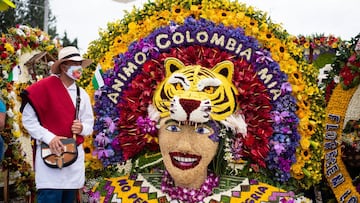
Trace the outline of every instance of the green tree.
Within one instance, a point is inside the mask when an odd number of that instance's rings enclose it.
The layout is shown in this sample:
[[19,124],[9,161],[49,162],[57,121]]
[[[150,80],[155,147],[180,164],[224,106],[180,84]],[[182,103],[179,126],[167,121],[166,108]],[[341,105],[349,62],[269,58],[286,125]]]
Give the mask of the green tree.
[[[23,23],[35,28],[36,27],[42,29],[44,29],[44,17],[45,9],[44,5],[45,5],[44,0],[27,0],[28,4],[28,10],[25,14],[24,19],[24,23]],[[56,37],[58,35],[56,31],[56,18],[52,13],[50,8],[47,9],[49,9],[48,22],[47,30],[48,28],[48,34],[52,36],[52,37]]]
[[64,32],[64,36],[61,38],[62,44],[64,47],[67,46],[73,46],[77,47],[78,41],[76,37],[75,39],[71,41],[67,36],[67,34],[68,33]]
[[[45,8],[44,6],[45,0],[13,0],[16,6],[15,10],[11,8],[3,12],[0,12],[0,33],[6,33],[10,27],[14,27],[19,24],[27,25],[34,28],[38,28],[42,30],[44,29],[44,16]],[[73,40],[69,39],[66,32],[65,32],[63,37],[60,38],[56,28],[56,17],[52,13],[49,7],[48,26],[48,34],[53,38],[59,37],[63,45],[64,46],[70,45],[77,46],[77,37]]]
[[7,32],[7,29],[11,27],[13,27],[17,24],[20,24],[25,15],[26,7],[27,7],[26,2],[20,1],[13,2],[16,4],[16,9],[8,8],[6,11],[0,12],[0,32],[3,33]]

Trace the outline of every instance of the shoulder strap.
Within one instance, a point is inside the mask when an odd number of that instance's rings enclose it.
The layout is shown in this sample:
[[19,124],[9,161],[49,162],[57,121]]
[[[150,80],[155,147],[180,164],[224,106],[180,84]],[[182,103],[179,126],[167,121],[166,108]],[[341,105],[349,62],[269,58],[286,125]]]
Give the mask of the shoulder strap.
[[78,119],[79,117],[79,107],[81,99],[80,96],[80,89],[78,85],[76,85],[77,92],[76,101],[76,110],[75,119]]
[[[80,95],[80,89],[78,85],[76,83],[76,89],[77,93],[76,98],[76,103],[75,116],[75,120],[78,120],[79,118],[79,108],[81,100]],[[76,141],[76,134],[73,134],[73,137]]]

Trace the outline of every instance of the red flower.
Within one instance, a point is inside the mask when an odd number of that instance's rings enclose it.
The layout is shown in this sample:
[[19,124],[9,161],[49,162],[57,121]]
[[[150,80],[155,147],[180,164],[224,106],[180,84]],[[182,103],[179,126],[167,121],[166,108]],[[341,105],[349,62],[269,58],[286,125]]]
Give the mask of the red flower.
[[2,52],[0,56],[1,56],[2,59],[6,59],[8,56],[7,52]]
[[341,80],[343,84],[343,85],[347,86],[351,86],[355,80],[356,77],[359,77],[359,72],[356,72],[352,70],[349,66],[346,65],[341,69],[340,74]]
[[348,61],[352,67],[353,66],[355,69],[356,67],[356,71],[359,71],[360,65],[360,57],[357,56],[357,54],[354,54],[350,56],[348,60]]

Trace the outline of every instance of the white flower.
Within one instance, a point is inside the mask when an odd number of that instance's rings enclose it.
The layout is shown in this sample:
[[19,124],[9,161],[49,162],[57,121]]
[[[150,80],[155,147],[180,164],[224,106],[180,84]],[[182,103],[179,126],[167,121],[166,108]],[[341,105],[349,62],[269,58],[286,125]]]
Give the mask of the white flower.
[[13,131],[18,132],[16,131],[20,131],[20,128],[18,124],[16,123],[18,122],[13,122]]
[[14,113],[13,113],[12,109],[8,109],[6,113],[8,117],[13,118],[14,117]]
[[154,106],[150,104],[148,107],[148,116],[150,120],[158,122],[160,118],[160,113]]
[[296,203],[311,203],[314,202],[310,199],[306,197],[302,196],[298,197],[296,197],[295,202]]
[[245,121],[244,117],[242,114],[236,115],[233,114],[226,118],[225,120],[221,121],[222,124],[226,126],[227,130],[229,127],[235,135],[236,134],[241,133],[243,137],[246,137],[247,133],[247,125]]

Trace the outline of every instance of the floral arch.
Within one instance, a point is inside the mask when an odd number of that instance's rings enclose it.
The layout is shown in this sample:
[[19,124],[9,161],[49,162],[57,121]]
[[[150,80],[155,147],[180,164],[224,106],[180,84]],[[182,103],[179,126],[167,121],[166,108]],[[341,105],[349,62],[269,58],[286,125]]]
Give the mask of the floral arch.
[[[321,146],[324,121],[324,104],[316,80],[318,72],[304,60],[303,50],[294,43],[295,37],[286,32],[280,25],[272,23],[266,14],[253,8],[237,2],[221,1],[159,1],[146,3],[141,9],[135,9],[129,13],[120,21],[109,23],[107,29],[101,31],[99,39],[92,42],[86,55],[96,60],[102,67],[105,86],[98,90],[88,87],[88,92],[95,96],[94,105],[96,119],[94,140],[87,146],[90,152],[96,155],[104,167],[133,160],[133,165],[142,160],[145,150],[156,149],[156,139],[151,132],[142,132],[140,118],[146,120],[146,109],[151,100],[152,92],[163,76],[162,60],[168,56],[178,56],[187,64],[199,63],[208,68],[219,60],[232,59],[237,68],[233,81],[241,94],[239,98],[241,109],[245,112],[245,116],[251,124],[249,139],[243,140],[242,150],[238,152],[229,146],[229,166],[234,162],[236,156],[242,156],[246,161],[245,169],[235,171],[238,176],[249,176],[271,184],[282,185],[288,188],[307,189],[321,181],[321,161],[323,152]],[[251,149],[256,140],[260,140],[260,144]],[[253,99],[250,95],[257,95]]]

